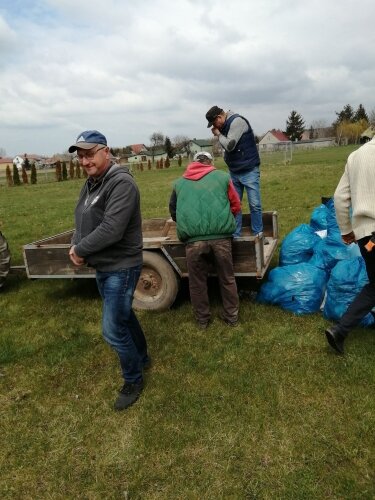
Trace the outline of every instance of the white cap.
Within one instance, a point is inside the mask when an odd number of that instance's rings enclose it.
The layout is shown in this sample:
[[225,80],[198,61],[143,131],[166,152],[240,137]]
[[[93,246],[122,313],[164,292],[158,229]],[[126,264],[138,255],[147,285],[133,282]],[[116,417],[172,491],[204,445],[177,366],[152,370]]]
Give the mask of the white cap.
[[200,158],[203,159],[202,157],[205,157],[211,161],[213,160],[212,156],[209,152],[201,151],[199,152],[197,152],[194,156],[193,161],[199,161]]

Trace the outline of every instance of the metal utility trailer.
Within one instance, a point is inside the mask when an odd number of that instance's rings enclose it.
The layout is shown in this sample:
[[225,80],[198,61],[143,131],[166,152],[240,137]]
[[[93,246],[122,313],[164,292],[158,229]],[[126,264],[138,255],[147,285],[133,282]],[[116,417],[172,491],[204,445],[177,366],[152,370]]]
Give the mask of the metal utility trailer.
[[[143,220],[143,266],[140,278],[134,295],[134,308],[161,311],[169,308],[175,300],[178,292],[180,279],[188,276],[185,251],[185,245],[178,240],[176,232],[176,224],[169,218],[154,218]],[[95,270],[87,266],[77,267],[73,265],[68,256],[68,252],[73,231],[69,231],[38,241],[23,246],[23,253],[26,273],[28,277],[33,279],[44,278],[56,279],[67,278],[74,279],[95,277]],[[253,277],[261,279],[267,270],[278,244],[278,217],[277,212],[263,212],[264,237],[252,237],[249,230],[250,214],[243,214],[243,230],[240,238],[233,240],[232,246],[235,276],[240,277]],[[269,243],[264,245],[264,239]],[[214,268],[210,274],[214,275]]]

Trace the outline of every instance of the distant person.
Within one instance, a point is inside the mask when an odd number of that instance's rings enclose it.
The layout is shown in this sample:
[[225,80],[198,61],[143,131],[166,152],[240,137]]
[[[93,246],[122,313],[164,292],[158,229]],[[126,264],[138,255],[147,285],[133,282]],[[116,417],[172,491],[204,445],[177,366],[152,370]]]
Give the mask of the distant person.
[[336,325],[327,328],[325,332],[328,342],[334,350],[341,354],[344,354],[344,341],[351,329],[358,325],[361,319],[375,307],[375,248],[370,252],[364,247],[369,241],[372,233],[375,229],[375,137],[373,139],[349,155],[344,172],[334,194],[334,204],[338,223],[344,243],[349,244],[355,241],[358,243],[361,254],[365,262],[369,282],[356,297]]
[[239,301],[233,267],[232,252],[232,234],[235,228],[235,221],[234,217],[240,210],[240,201],[228,174],[222,171],[216,170],[212,163],[212,155],[207,152],[199,152],[194,157],[194,161],[188,165],[182,177],[176,181],[170,198],[169,209],[172,217],[176,222],[178,239],[186,243],[186,255],[189,278],[190,297],[197,322],[202,329],[207,328],[211,318],[209,302],[207,281],[209,268],[213,263],[218,278],[223,307],[222,319],[227,325],[234,326],[238,323]]
[[[207,128],[212,127],[212,132],[218,139],[220,144],[224,149],[224,159],[228,166],[231,178],[241,201],[242,201],[244,189],[246,190],[251,216],[251,228],[254,236],[263,237],[263,232],[262,211],[260,189],[260,159],[253,131],[248,120],[242,116],[231,111],[224,112],[219,106],[212,106],[205,115],[208,122]],[[236,226],[233,237],[237,238],[241,236],[242,223],[242,212],[236,215]],[[264,239],[264,244],[268,244],[268,240]]]
[[115,410],[122,410],[132,405],[138,398],[143,388],[143,368],[149,364],[146,341],[143,331],[132,308],[133,295],[142,269],[142,223],[140,209],[140,196],[136,183],[126,167],[119,166],[113,162],[105,136],[96,130],[90,130],[81,133],[74,144],[68,148],[70,153],[77,152],[77,159],[88,175],[87,179],[81,191],[75,211],[75,229],[69,254],[72,262],[78,266],[86,263],[96,269],[96,278],[99,291],[103,301],[103,337],[118,354],[124,383],[114,404]]

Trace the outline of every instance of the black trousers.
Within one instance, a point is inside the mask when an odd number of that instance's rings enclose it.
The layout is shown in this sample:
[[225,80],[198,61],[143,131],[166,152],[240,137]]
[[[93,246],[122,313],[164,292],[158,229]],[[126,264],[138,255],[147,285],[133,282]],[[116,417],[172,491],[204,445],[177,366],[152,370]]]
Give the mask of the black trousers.
[[337,324],[339,332],[345,337],[347,336],[350,330],[357,326],[361,319],[371,311],[375,305],[375,248],[369,253],[364,247],[371,237],[366,237],[361,239],[357,242],[360,248],[361,254],[364,259],[368,276],[369,282],[355,298]]

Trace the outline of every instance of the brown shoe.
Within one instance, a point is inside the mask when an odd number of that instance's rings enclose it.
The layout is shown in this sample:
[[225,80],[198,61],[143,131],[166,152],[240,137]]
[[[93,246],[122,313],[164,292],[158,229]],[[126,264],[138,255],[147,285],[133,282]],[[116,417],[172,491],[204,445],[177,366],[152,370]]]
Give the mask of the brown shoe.
[[209,325],[209,321],[205,322],[198,322],[198,325],[201,330],[203,330],[207,329]]
[[224,314],[220,314],[220,318],[223,322],[229,326],[234,327],[238,325],[238,317],[229,319],[224,316]]

